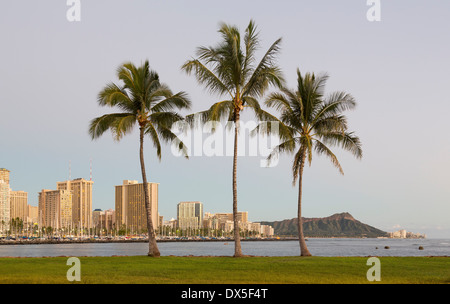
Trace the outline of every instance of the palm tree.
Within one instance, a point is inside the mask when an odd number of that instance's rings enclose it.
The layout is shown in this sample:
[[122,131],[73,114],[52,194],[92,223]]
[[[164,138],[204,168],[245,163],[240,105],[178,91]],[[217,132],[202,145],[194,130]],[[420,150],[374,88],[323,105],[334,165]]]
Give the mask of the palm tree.
[[140,149],[139,154],[144,190],[148,232],[149,236],[149,256],[159,257],[160,253],[157,246],[155,232],[153,227],[152,212],[149,202],[149,195],[147,185],[147,179],[144,162],[144,136],[148,135],[152,141],[159,159],[161,160],[161,140],[175,144],[177,148],[181,150],[187,159],[187,148],[170,129],[173,123],[184,118],[174,110],[189,109],[191,104],[186,93],[180,92],[174,95],[167,85],[161,83],[158,74],[150,68],[147,60],[142,66],[137,67],[131,63],[126,63],[120,66],[117,71],[118,78],[122,81],[124,85],[119,85],[112,83],[108,84],[98,95],[98,105],[118,108],[122,112],[103,115],[94,119],[90,123],[89,132],[92,139],[96,139],[109,129],[117,142],[125,135],[131,132],[136,122],[139,126]]
[[330,150],[329,146],[339,146],[345,150],[349,151],[357,158],[362,158],[362,152],[360,140],[353,132],[349,132],[347,126],[347,118],[341,113],[346,110],[352,109],[357,105],[354,99],[350,94],[343,92],[334,92],[325,99],[324,94],[324,89],[328,76],[325,74],[317,76],[308,72],[304,77],[297,68],[297,87],[295,91],[283,88],[278,92],[270,94],[266,101],[266,105],[280,111],[279,128],[282,140],[280,144],[276,146],[269,156],[268,161],[282,152],[292,152],[296,151],[292,165],[293,185],[298,181],[298,228],[301,256],[310,256],[303,233],[303,223],[301,215],[303,171],[306,159],[311,166],[313,150],[319,155],[326,155],[335,167],[343,174],[343,170],[335,154]]
[[[225,100],[213,104],[208,110],[198,113],[201,122],[212,121],[219,121],[224,118],[234,123],[234,152],[232,177],[233,197],[233,217],[234,223],[235,257],[242,256],[237,215],[237,182],[236,178],[237,172],[237,143],[239,130],[240,116],[245,107],[251,108],[259,119],[263,118],[264,113],[261,109],[257,99],[263,96],[270,85],[280,86],[283,80],[280,69],[275,64],[274,60],[278,52],[281,39],[276,40],[269,48],[257,64],[255,54],[260,43],[254,22],[250,21],[246,29],[243,42],[238,28],[225,24],[221,24],[219,31],[223,40],[215,47],[198,47],[197,52],[198,59],[188,60],[181,68],[188,74],[194,74],[198,82],[206,87],[210,92],[221,96],[225,96]],[[192,115],[186,119],[192,121],[198,116]]]

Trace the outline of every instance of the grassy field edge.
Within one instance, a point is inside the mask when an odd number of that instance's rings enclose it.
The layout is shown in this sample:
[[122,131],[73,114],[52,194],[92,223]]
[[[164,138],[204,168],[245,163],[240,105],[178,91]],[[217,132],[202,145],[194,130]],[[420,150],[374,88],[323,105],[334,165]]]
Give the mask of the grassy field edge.
[[375,264],[368,263],[368,257],[246,257],[242,258],[224,257],[184,257],[166,256],[155,258],[144,256],[113,256],[111,257],[78,257],[80,264],[80,281],[69,282],[67,274],[72,277],[75,264],[67,263],[69,257],[19,258],[0,258],[0,284],[60,284],[71,283],[94,284],[368,284],[446,284],[450,283],[450,257],[378,257],[380,281],[369,281],[366,273],[373,274]]

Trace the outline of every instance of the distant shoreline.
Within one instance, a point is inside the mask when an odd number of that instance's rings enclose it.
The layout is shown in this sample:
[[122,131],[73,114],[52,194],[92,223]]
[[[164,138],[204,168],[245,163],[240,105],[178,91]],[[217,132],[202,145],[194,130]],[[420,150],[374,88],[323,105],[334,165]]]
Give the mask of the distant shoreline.
[[[120,239],[116,240],[112,239],[87,239],[83,240],[1,240],[0,245],[28,245],[51,244],[80,244],[91,243],[89,244],[98,243],[148,243],[148,239]],[[216,242],[233,243],[235,239],[158,239],[156,243],[175,242]],[[240,240],[244,242],[249,241],[298,241],[298,238],[294,237],[280,237],[276,238],[243,238]],[[368,237],[307,237],[306,240],[311,239],[365,239]],[[369,238],[372,239],[380,239],[378,238]]]
[[[97,240],[88,239],[84,240],[26,240],[4,241],[0,241],[0,245],[25,245],[48,244],[72,244],[95,243],[148,243],[148,239],[137,239],[115,240]],[[175,242],[222,242],[226,243],[235,241],[232,239],[158,239],[156,243]],[[295,241],[299,238],[264,238],[258,239],[241,239],[241,241]]]

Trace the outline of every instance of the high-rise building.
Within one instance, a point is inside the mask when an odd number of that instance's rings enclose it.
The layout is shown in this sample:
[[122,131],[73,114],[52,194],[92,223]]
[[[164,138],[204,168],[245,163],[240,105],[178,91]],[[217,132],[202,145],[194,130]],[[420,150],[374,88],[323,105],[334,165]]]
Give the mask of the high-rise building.
[[28,215],[28,193],[24,191],[11,191],[10,194],[10,217],[13,219],[18,218],[25,222],[26,222]]
[[10,182],[10,171],[4,168],[0,168],[0,180],[2,180],[7,184],[11,183]]
[[268,225],[261,225],[261,229],[260,233],[264,236],[266,237],[270,237],[274,235],[274,228]]
[[111,231],[114,227],[115,219],[115,211],[112,209],[110,209],[103,211],[100,209],[96,209],[92,212],[93,216],[93,227],[97,229],[97,233],[100,232],[107,232]]
[[219,221],[217,216],[216,215],[209,212],[205,212],[204,214],[203,223],[203,228],[211,229],[214,230],[219,229]]
[[[29,214],[28,201],[28,193],[24,191],[12,191],[9,186],[10,180],[10,171],[4,168],[0,168],[0,183],[4,183],[0,186],[0,226],[2,222],[4,222],[3,226],[8,225],[11,220],[18,218],[25,223],[29,222],[28,221]],[[1,225],[0,227],[0,231],[2,230]]]
[[8,229],[10,218],[10,192],[11,190],[9,184],[9,179],[10,179],[9,175],[10,171],[4,168],[0,168],[0,234],[5,234]]
[[[234,230],[233,213],[219,213],[213,214],[207,213],[208,217],[205,217],[205,221],[206,228],[215,229],[219,229],[223,230],[227,232]],[[240,229],[244,231],[249,230],[248,214],[247,210],[243,212],[237,212],[237,218],[238,224]]]
[[2,179],[0,179],[0,235],[1,235],[5,234],[8,229],[9,225],[10,217],[10,190],[9,183],[6,182]]
[[104,210],[102,214],[100,224],[101,222],[101,227],[107,231],[107,232],[111,230],[115,227],[115,210],[113,209],[106,209],[108,210]]
[[[115,212],[117,229],[125,228],[129,231],[136,233],[147,229],[147,212],[145,204],[143,183],[139,183],[134,180],[124,180],[123,185],[115,186]],[[159,221],[158,214],[158,183],[147,183],[153,227],[156,231]]]
[[[227,221],[233,221],[233,213],[216,213],[215,216],[217,217],[219,221],[219,225],[222,224],[223,224]],[[248,221],[248,213],[247,211],[241,212],[238,211],[237,214],[237,220],[241,223],[246,224]]]
[[261,230],[261,225],[262,227],[261,223],[249,223],[249,225],[248,230],[252,232],[257,232],[255,233],[260,234]]
[[101,223],[101,216],[103,211],[100,209],[94,209],[92,213],[92,219],[93,227],[96,228],[100,227],[101,226],[100,221]]
[[74,226],[87,229],[92,228],[92,188],[94,182],[90,180],[86,180],[82,178],[57,183],[57,190],[65,190],[72,191],[72,221]]
[[178,227],[181,229],[197,229],[202,228],[203,222],[203,203],[196,201],[192,202],[180,202],[177,206],[177,215]]
[[38,213],[39,225],[42,227],[51,227],[55,229],[71,227],[73,223],[72,220],[72,192],[68,190],[49,190],[43,189],[39,194],[39,200]]
[[38,206],[35,206],[27,205],[28,211],[28,215],[27,222],[32,224],[37,223],[38,223],[38,217],[39,211]]

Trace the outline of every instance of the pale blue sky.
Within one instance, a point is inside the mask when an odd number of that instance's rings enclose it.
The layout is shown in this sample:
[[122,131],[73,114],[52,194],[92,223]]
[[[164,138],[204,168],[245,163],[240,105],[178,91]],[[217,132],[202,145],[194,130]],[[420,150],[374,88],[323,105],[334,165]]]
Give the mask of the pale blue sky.
[[[72,178],[80,177],[89,178],[89,159],[93,158],[94,208],[114,208],[114,185],[120,185],[123,179],[141,180],[138,158],[138,136],[135,132],[116,144],[109,133],[96,141],[91,141],[87,131],[90,119],[111,111],[97,106],[96,95],[107,82],[116,81],[115,70],[124,60],[139,64],[148,58],[151,66],[174,91],[186,90],[193,101],[193,111],[203,110],[218,99],[199,87],[194,78],[181,73],[180,66],[195,53],[196,47],[214,45],[219,39],[217,29],[220,22],[235,24],[243,30],[252,18],[260,28],[263,51],[279,37],[283,38],[279,63],[290,87],[294,86],[298,67],[304,72],[327,72],[330,76],[326,92],[344,90],[354,95],[358,103],[357,109],[349,113],[349,125],[362,139],[364,154],[363,160],[357,160],[336,148],[346,175],[342,177],[327,159],[316,157],[305,173],[303,214],[307,217],[322,217],[338,212],[348,212],[361,221],[386,231],[393,231],[401,228],[435,237],[450,237],[450,153],[449,128],[450,99],[447,90],[450,83],[449,1],[381,0],[381,22],[370,22],[365,18],[368,7],[365,0],[341,1],[326,0],[318,1],[96,1],[81,0],[81,22],[68,22],[66,1],[16,1],[2,1],[0,12],[0,143],[0,166],[11,170],[11,188],[29,192],[29,204],[36,205],[40,189],[55,189],[57,181],[68,179],[69,159],[72,164]],[[161,163],[157,162],[152,144],[146,146],[146,163],[149,180],[160,183],[159,212],[167,219],[176,216],[176,204],[181,201],[198,200],[203,202],[205,212],[231,212],[232,202],[231,181],[232,157],[193,157],[189,160],[173,157],[167,145]],[[283,156],[276,168],[259,168],[260,157],[241,157],[238,166],[238,210],[248,211],[250,221],[279,220],[296,217],[297,205],[297,188],[291,185],[290,156]]]

